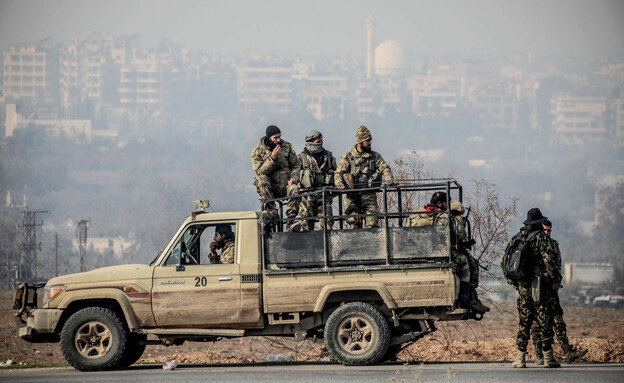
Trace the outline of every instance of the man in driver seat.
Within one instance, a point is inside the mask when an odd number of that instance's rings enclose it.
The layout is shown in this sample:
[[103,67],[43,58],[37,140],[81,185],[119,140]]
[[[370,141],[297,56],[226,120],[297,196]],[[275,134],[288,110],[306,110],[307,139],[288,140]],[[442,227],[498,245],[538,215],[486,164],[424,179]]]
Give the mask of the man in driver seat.
[[[235,235],[232,231],[230,224],[220,224],[215,227],[215,233],[213,241],[210,245],[210,250],[209,259],[211,264],[230,264],[234,262],[235,246],[234,248],[235,239]],[[221,254],[217,254],[217,249],[221,249]]]

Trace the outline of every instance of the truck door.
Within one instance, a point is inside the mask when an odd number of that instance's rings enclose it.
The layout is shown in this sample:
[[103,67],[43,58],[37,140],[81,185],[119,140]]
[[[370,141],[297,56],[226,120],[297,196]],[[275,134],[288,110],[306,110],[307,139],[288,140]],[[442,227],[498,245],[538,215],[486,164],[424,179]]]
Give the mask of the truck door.
[[[238,251],[234,251],[235,255],[233,263],[221,264],[213,264],[209,263],[210,245],[215,233],[215,225],[199,224],[191,224],[182,233],[164,261],[154,269],[151,297],[153,313],[158,327],[217,328],[236,327],[239,321],[241,306],[241,281],[238,260]],[[236,222],[228,223],[232,230],[234,246],[236,250]],[[225,224],[220,222],[220,227]]]

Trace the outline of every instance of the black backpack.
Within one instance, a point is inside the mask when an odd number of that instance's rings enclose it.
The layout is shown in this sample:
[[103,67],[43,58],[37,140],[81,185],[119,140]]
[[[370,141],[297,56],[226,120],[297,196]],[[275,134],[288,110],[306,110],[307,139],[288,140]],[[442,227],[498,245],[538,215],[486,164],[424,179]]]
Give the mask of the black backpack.
[[532,253],[531,248],[528,244],[531,239],[540,232],[539,229],[538,231],[534,231],[525,236],[520,232],[513,237],[513,239],[507,247],[503,256],[502,269],[503,273],[506,278],[514,281],[525,280],[532,275],[532,268],[531,259]]

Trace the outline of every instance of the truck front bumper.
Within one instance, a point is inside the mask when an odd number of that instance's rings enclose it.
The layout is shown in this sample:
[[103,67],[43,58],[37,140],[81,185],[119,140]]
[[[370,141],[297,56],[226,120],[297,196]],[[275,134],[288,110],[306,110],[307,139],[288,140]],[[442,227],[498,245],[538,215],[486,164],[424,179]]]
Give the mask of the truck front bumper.
[[58,341],[58,334],[54,333],[63,311],[58,309],[34,309],[24,314],[26,315],[25,321],[21,316],[16,318],[16,322],[18,327],[20,337],[25,340],[33,343],[40,342],[53,342]]

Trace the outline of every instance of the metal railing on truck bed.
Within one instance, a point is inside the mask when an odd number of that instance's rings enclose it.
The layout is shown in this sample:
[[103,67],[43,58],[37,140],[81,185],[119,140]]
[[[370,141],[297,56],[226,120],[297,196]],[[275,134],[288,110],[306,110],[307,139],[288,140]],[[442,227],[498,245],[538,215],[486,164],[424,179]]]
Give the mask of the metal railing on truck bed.
[[[265,270],[291,270],[317,268],[325,269],[373,266],[422,267],[442,266],[450,263],[452,244],[457,243],[451,236],[450,219],[446,225],[438,226],[419,226],[405,227],[406,221],[413,214],[421,215],[428,212],[413,209],[414,200],[429,200],[430,195],[437,190],[446,192],[449,209],[451,199],[462,200],[462,186],[454,179],[438,179],[422,181],[408,180],[393,186],[385,185],[340,190],[326,187],[318,190],[310,190],[296,196],[263,201],[263,208],[270,202],[278,204],[279,219],[271,220],[263,220],[263,261]],[[339,214],[313,217],[301,217],[297,219],[317,219],[333,220],[332,229],[322,226],[320,230],[301,232],[284,232],[288,220],[284,217],[283,209],[290,199],[307,197],[321,194],[323,202],[323,211],[327,211],[327,201],[334,201]],[[343,195],[362,192],[378,192],[379,214],[345,214],[343,207]],[[377,216],[380,227],[359,229],[345,229],[346,218],[359,218],[363,220],[369,216]],[[412,208],[404,209],[411,204]],[[445,212],[450,215],[450,209]],[[409,199],[412,203],[405,203]]]

